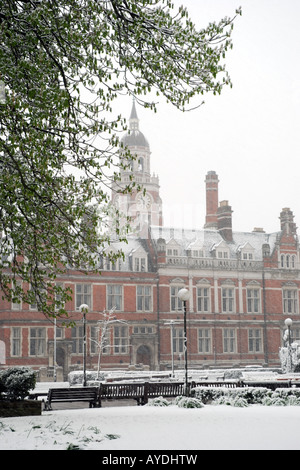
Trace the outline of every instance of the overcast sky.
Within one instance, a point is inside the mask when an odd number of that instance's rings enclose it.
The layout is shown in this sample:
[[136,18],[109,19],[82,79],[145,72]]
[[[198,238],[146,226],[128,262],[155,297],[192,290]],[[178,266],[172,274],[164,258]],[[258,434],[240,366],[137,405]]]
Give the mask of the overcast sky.
[[[294,212],[296,225],[300,227],[299,162],[300,153],[299,122],[300,96],[300,38],[299,34],[300,0],[174,0],[175,5],[185,5],[188,9],[192,20],[202,29],[211,21],[217,21],[226,16],[233,16],[237,7],[242,6],[242,15],[236,18],[233,33],[233,49],[227,53],[226,65],[233,83],[233,88],[226,88],[220,96],[204,95],[205,104],[198,109],[185,114],[162,102],[156,114],[137,105],[141,130],[149,141],[151,152],[151,171],[159,176],[163,203],[164,225],[170,226],[202,229],[205,222],[205,174],[212,169],[219,175],[219,201],[228,200],[233,210],[233,231],[252,231],[254,227],[262,227],[268,233],[280,230],[279,216],[282,208],[289,207]],[[123,110],[127,118],[130,114],[131,100],[127,97]]]

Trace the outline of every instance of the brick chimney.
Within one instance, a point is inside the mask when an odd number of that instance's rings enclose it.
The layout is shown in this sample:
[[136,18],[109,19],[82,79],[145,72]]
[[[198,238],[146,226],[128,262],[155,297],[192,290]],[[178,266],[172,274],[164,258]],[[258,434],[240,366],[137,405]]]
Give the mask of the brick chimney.
[[217,211],[218,229],[221,235],[226,241],[230,242],[233,240],[232,231],[232,212],[231,206],[229,206],[228,202],[229,201],[225,200],[220,202],[220,205]]
[[218,177],[215,171],[209,171],[206,176],[205,182],[206,184],[206,220],[204,228],[208,228],[217,229],[218,227],[218,219],[217,215],[218,207],[218,184],[219,182]]

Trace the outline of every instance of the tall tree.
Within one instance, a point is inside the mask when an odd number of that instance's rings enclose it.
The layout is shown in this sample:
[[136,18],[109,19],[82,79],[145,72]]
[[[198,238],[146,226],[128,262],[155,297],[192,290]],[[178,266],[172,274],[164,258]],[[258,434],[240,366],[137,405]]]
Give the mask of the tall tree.
[[[132,157],[124,148],[125,157],[121,161],[117,158],[121,147],[119,136],[126,128],[126,119],[114,112],[119,94],[131,94],[145,106],[155,109],[156,104],[147,98],[149,91],[164,96],[176,107],[184,110],[193,96],[207,92],[220,93],[224,85],[231,83],[222,61],[226,52],[232,45],[231,35],[234,17],[224,19],[198,31],[183,7],[175,12],[171,0],[2,0],[0,14],[0,79],[5,88],[5,98],[0,105],[0,269],[0,284],[5,298],[38,304],[39,309],[48,315],[64,314],[63,302],[72,294],[54,283],[58,275],[70,267],[97,270],[99,256],[110,239],[104,228],[108,213],[109,201],[107,189],[111,181],[118,179],[120,166],[129,164]],[[136,182],[130,181],[124,191],[132,191]],[[22,287],[18,281],[31,285],[29,290]],[[125,234],[119,234],[121,240],[127,239]]]

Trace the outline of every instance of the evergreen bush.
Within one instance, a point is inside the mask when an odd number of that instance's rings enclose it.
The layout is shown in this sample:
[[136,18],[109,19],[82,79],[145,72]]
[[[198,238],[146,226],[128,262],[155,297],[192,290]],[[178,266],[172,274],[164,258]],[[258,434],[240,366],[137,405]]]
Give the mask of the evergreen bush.
[[150,399],[146,406],[160,406],[160,407],[164,406],[168,406],[172,403],[163,397],[161,396],[159,397],[155,397],[157,398]]
[[14,367],[0,371],[0,399],[17,400],[23,399],[28,396],[30,390],[34,389],[36,382],[36,376],[35,372],[31,369],[27,367]]
[[204,406],[201,400],[197,398],[180,396],[176,398],[174,403],[179,407],[184,408],[201,408]]

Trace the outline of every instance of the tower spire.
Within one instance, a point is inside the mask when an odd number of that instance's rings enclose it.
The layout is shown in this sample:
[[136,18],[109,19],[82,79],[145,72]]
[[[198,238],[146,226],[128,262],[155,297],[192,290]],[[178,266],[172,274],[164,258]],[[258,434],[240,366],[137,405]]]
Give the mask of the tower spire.
[[139,121],[135,105],[135,98],[133,98],[133,100],[131,112],[129,120],[129,124],[130,130],[138,130],[139,128]]

